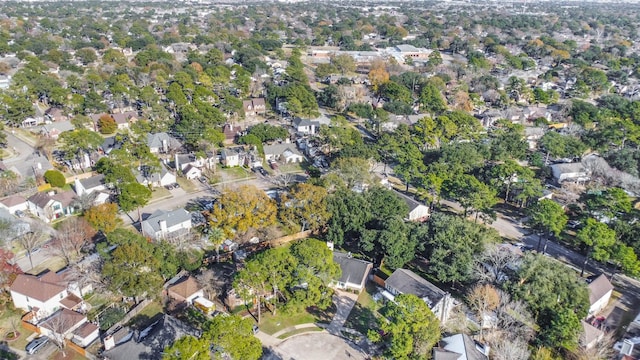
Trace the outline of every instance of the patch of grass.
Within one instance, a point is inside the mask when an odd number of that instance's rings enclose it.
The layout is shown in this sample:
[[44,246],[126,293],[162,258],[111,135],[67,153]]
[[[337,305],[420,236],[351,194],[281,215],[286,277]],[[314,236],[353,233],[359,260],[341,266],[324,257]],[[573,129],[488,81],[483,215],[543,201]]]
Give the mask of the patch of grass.
[[171,197],[171,195],[170,191],[163,187],[154,187],[152,191],[152,198],[151,196],[150,202],[166,198]]
[[195,184],[194,184],[192,180],[189,180],[183,177],[178,177],[177,176],[176,181],[185,192],[190,193],[191,193],[197,190],[197,188]]
[[279,336],[278,335],[278,339],[285,339],[292,336],[299,334],[310,332],[320,332],[325,330],[319,327],[315,326],[311,327],[293,330],[293,331],[285,333]]
[[316,319],[313,315],[305,311],[293,314],[285,314],[282,312],[277,312],[277,316],[274,316],[270,313],[262,314],[262,319],[259,325],[261,331],[263,331],[268,334],[273,334],[281,330],[301,324],[310,323],[314,323]]
[[286,164],[279,164],[279,169],[281,173],[292,173],[301,172],[303,171],[302,164],[300,163],[288,163]]
[[51,270],[52,272],[56,272],[60,270],[66,266],[65,260],[57,256],[49,257],[43,262],[39,265],[28,271],[27,273],[34,274],[38,274],[45,270]]
[[154,301],[147,305],[144,309],[130,320],[129,324],[135,324],[137,328],[141,328],[149,324],[150,321],[163,312],[162,306],[158,302]]
[[227,168],[223,168],[219,169],[221,179],[224,181],[243,179],[253,177],[253,174],[249,173],[247,170],[242,167],[229,167]]

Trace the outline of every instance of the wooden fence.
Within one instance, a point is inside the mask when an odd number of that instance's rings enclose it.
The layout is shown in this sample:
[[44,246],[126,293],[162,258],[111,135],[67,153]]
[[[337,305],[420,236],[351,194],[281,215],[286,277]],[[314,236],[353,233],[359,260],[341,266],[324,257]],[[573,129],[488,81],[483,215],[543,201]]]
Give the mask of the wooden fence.
[[139,313],[148,305],[153,301],[150,299],[146,299],[141,302],[135,306],[126,314],[125,314],[124,318],[116,323],[111,327],[107,330],[106,334],[110,334],[114,331],[119,327],[126,323]]

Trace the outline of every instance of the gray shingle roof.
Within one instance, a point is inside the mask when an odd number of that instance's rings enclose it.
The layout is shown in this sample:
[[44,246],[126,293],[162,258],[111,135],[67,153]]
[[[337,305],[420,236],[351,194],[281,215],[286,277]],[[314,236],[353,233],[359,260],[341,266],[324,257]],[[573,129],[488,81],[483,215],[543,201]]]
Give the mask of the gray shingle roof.
[[92,189],[94,188],[105,184],[104,180],[105,176],[101,174],[99,174],[91,177],[79,180],[79,181],[85,189]]
[[452,359],[461,360],[486,360],[489,358],[479,349],[482,349],[482,345],[477,343],[469,336],[465,334],[456,334],[442,339],[441,346],[434,351],[434,360],[448,360]]
[[428,298],[430,307],[436,304],[444,297],[446,293],[428,281],[424,279],[410,270],[404,269],[396,269],[390,277],[385,282],[386,285],[396,290],[402,294],[412,294],[422,298]]
[[281,155],[288,151],[295,155],[302,156],[298,150],[296,148],[295,144],[287,143],[282,143],[284,144],[264,145],[263,147],[265,155],[271,155],[269,154],[277,155]]
[[163,140],[165,140],[170,148],[173,148],[181,146],[179,141],[168,134],[164,132],[152,134],[151,133],[147,134],[147,145],[151,148],[162,148],[163,144]]
[[167,227],[171,227],[178,224],[191,220],[191,215],[186,210],[182,209],[177,209],[172,211],[158,210],[144,221],[149,224],[156,232],[160,231],[160,221],[166,221]]
[[357,284],[361,283],[363,279],[367,275],[368,269],[373,263],[362,260],[353,258],[349,256],[345,253],[339,252],[333,252],[333,259],[335,263],[339,264],[342,271],[339,281],[343,283],[347,283],[348,282]]
[[609,291],[613,290],[613,286],[604,274],[601,274],[590,282],[588,286],[589,294],[590,305],[592,305],[606,295]]

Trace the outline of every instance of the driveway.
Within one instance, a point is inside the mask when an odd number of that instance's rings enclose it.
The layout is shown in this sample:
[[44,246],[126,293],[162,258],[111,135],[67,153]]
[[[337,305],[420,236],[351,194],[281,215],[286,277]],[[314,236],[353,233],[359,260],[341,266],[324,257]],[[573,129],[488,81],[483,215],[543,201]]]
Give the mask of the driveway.
[[336,313],[333,318],[331,322],[327,328],[327,331],[332,334],[338,335],[349,315],[357,300],[358,296],[357,294],[336,290],[333,296],[333,301],[337,308]]
[[368,356],[362,352],[360,348],[351,342],[340,337],[324,332],[318,333],[311,333],[294,336],[289,338],[278,345],[270,348],[266,350],[263,359],[268,360],[288,360],[292,359],[299,360],[324,360],[328,359],[337,360],[361,360],[368,359]]
[[14,152],[14,156],[3,160],[6,165],[11,165],[19,163],[24,162],[26,158],[34,152],[34,148],[30,145],[24,141],[17,137],[9,131],[6,132],[7,138],[7,147]]

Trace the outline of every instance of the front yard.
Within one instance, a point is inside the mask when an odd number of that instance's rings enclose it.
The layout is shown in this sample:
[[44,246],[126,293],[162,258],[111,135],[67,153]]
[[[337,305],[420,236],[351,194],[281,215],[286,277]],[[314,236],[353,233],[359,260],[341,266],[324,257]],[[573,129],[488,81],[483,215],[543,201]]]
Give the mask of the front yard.
[[351,311],[346,321],[344,327],[356,330],[366,336],[369,329],[377,329],[379,326],[379,315],[378,310],[382,307],[381,303],[374,300],[372,296],[377,290],[375,284],[367,283],[366,289],[362,292],[360,294],[355,305]]
[[325,310],[309,309],[293,314],[289,314],[278,310],[276,316],[273,316],[270,312],[266,311],[263,312],[261,322],[259,325],[261,331],[271,335],[280,331],[291,328],[291,330],[286,332],[288,334],[291,332],[295,331],[294,326],[296,325],[314,323],[314,324],[321,323],[329,324],[336,310],[335,306],[333,304],[331,307]]

